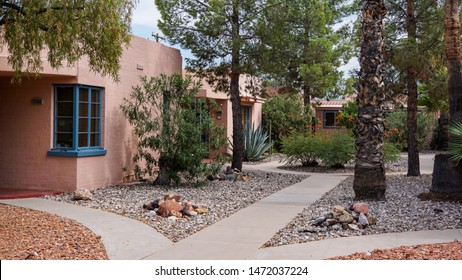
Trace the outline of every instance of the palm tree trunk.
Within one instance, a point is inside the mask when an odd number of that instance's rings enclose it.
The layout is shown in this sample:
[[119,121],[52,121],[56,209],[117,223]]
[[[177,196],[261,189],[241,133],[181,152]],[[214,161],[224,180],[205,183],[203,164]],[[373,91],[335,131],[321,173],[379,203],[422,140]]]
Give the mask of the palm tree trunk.
[[[458,121],[462,121],[462,83],[460,53],[460,39],[459,0],[445,0],[445,6],[444,37],[447,62],[448,74],[449,113],[449,124]],[[439,154],[435,158],[432,186],[431,191],[438,193],[458,193],[462,192],[462,164],[456,166],[447,154]],[[451,141],[451,137],[449,134],[449,141]]]
[[[420,168],[417,133],[417,81],[416,83],[417,72],[415,67],[412,65],[407,68],[407,94],[408,92],[407,101],[407,130],[408,139],[407,137],[408,147],[408,169],[407,176],[420,176]],[[410,47],[411,49],[415,50],[416,44],[416,31],[417,27],[416,24],[414,0],[407,0],[407,30]]]
[[383,102],[385,98],[382,79],[383,45],[383,19],[386,13],[386,9],[383,0],[363,0],[362,17],[362,40],[360,58],[361,71],[360,71],[358,101],[358,117],[355,126],[354,131],[356,139],[356,157],[355,172],[353,186],[355,193],[355,199],[362,199],[385,200],[386,183],[382,149],[384,134]]

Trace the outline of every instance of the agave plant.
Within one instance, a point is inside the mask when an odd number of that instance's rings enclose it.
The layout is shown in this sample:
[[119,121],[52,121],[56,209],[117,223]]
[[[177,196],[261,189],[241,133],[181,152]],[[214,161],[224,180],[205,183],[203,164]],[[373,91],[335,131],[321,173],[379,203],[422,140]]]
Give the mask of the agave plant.
[[451,159],[457,162],[458,165],[461,160],[462,160],[462,121],[459,121],[449,126],[448,130],[451,136],[450,139],[448,147],[448,152],[451,156]]
[[263,131],[260,125],[256,129],[253,123],[251,127],[247,125],[244,130],[244,150],[243,157],[244,161],[257,161],[261,159],[263,154],[272,146],[272,143],[269,143],[268,139],[269,137],[267,133]]

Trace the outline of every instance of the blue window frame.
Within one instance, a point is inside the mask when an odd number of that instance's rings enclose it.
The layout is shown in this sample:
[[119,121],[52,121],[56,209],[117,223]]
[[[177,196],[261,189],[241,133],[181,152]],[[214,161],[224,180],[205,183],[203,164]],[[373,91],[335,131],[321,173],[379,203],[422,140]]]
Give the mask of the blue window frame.
[[337,120],[336,122],[337,117],[337,113],[340,111],[331,110],[327,111],[323,111],[323,128],[332,129],[340,128],[341,127],[337,125]]
[[66,156],[77,157],[105,155],[108,152],[102,148],[102,88],[82,85],[54,85],[54,114],[53,147],[48,153],[48,155],[57,156]]

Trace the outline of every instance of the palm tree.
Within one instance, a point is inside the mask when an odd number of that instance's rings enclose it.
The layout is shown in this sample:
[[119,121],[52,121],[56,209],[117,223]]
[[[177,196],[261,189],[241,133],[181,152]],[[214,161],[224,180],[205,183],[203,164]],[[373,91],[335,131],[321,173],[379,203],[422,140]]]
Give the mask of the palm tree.
[[384,123],[383,119],[383,102],[385,98],[382,79],[383,45],[383,19],[386,13],[386,9],[383,0],[363,0],[362,17],[362,40],[360,57],[359,92],[357,97],[358,107],[358,117],[355,126],[354,131],[356,139],[356,157],[355,172],[353,186],[355,193],[355,199],[363,199],[384,200],[386,188],[385,173],[382,148],[383,142]]
[[[445,7],[444,34],[446,56],[448,72],[449,115],[449,123],[457,123],[462,121],[462,80],[460,54],[460,25],[459,12],[460,0],[445,0]],[[439,193],[457,193],[462,192],[462,165],[451,161],[450,156],[445,154],[439,154],[435,158],[432,187],[431,191]],[[449,140],[451,141],[451,134]]]

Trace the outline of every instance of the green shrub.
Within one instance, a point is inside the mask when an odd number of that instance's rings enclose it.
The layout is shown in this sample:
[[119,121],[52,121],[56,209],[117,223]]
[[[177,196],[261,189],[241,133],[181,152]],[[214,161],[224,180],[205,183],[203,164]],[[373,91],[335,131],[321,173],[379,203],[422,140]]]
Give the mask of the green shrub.
[[283,96],[276,95],[266,100],[266,101],[263,105],[263,121],[265,129],[271,133],[271,140],[274,144],[275,148],[279,150],[281,148],[282,138],[290,135],[294,133],[303,133],[309,129],[314,112],[309,108],[305,110],[301,97],[297,94]]
[[159,77],[141,77],[141,84],[134,87],[128,99],[124,99],[121,109],[126,117],[134,128],[134,132],[138,139],[138,148],[137,153],[134,157],[134,162],[141,162],[143,167],[136,167],[137,177],[152,175],[154,169],[157,165],[160,173],[154,183],[161,185],[167,185],[173,181],[177,183],[180,181],[180,174],[191,180],[203,176],[206,169],[203,159],[209,155],[209,149],[215,150],[223,147],[226,143],[223,127],[214,125],[214,119],[210,116],[206,101],[194,98],[201,85],[192,81],[190,77],[183,79],[181,74],[163,75]]
[[[396,111],[388,114],[385,121],[385,131],[384,135],[386,141],[395,144],[397,148],[403,151],[407,149],[407,111]],[[422,112],[418,112],[417,129],[418,148],[421,150],[424,148],[425,141],[427,137],[432,130],[435,125],[435,119],[433,116],[424,114]]]
[[450,140],[448,144],[448,152],[451,156],[451,159],[455,161],[456,161],[458,165],[462,159],[462,122],[457,122],[449,126],[448,130],[450,135]]
[[282,151],[286,156],[285,164],[294,164],[300,161],[303,166],[314,166],[318,165],[320,150],[320,138],[312,135],[308,136],[301,134],[293,134],[286,137],[282,138]]
[[356,119],[358,115],[358,106],[356,101],[349,101],[342,106],[342,110],[338,112],[337,116],[337,120],[336,120],[339,126],[342,126],[348,129],[353,129],[355,122]]
[[325,136],[325,140],[320,142],[320,151],[321,153],[320,157],[323,165],[335,168],[343,168],[345,164],[355,159],[355,148],[354,139],[351,133],[345,132],[334,132]]
[[384,164],[385,163],[393,163],[398,161],[400,157],[400,150],[393,144],[388,142],[384,142],[383,147]]
[[244,161],[256,161],[261,160],[262,156],[272,145],[272,143],[269,143],[268,140],[269,137],[267,133],[262,130],[261,126],[255,128],[253,123],[252,126],[246,126],[244,130],[244,148],[243,157]]

